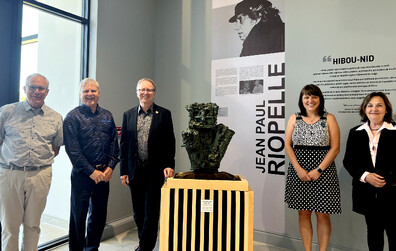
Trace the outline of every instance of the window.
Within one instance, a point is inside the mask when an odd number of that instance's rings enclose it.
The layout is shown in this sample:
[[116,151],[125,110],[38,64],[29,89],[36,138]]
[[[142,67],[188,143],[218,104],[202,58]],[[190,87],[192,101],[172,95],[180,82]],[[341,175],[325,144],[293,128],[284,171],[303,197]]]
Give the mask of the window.
[[[47,77],[50,83],[49,90],[45,103],[64,117],[68,112],[79,104],[79,81],[88,76],[88,62],[89,0],[45,0],[38,1],[28,0],[23,3],[21,60],[20,83],[20,100],[24,100],[26,96],[23,90],[26,77],[32,73],[37,72]],[[70,206],[70,175],[72,166],[62,146],[60,154],[56,157],[53,166],[53,172],[51,188],[48,198],[46,208],[42,216],[41,233],[38,249],[43,250],[55,246],[54,242],[67,242]]]
[[67,0],[69,1],[61,0],[35,0],[38,2],[49,5],[51,6],[62,10],[73,14],[78,16],[82,16],[83,10],[83,0]]

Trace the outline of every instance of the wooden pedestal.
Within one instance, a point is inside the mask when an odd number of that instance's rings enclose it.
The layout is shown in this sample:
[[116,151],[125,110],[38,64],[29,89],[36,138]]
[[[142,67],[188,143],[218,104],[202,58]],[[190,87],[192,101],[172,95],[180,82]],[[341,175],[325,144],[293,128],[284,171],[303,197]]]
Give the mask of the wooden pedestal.
[[254,197],[253,192],[249,186],[247,180],[243,177],[239,175],[240,181],[207,180],[187,179],[179,179],[169,178],[161,190],[160,246],[160,251],[182,251],[189,250],[194,251],[209,250],[226,251],[253,250],[253,209]]

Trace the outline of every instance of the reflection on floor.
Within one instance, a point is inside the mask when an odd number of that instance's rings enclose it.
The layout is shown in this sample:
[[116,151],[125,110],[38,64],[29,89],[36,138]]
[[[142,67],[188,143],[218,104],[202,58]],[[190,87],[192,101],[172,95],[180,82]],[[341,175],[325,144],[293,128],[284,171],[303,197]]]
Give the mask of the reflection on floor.
[[[64,236],[68,235],[68,231],[67,229],[43,222],[41,222],[40,227],[41,233],[40,231],[39,245],[53,240]],[[23,235],[23,227],[21,224],[19,235],[19,242],[21,246]]]
[[[137,230],[134,229],[120,234],[110,239],[106,240],[102,242],[99,249],[102,251],[129,251],[133,250],[138,244]],[[256,251],[290,251],[290,250],[278,247],[273,246],[258,242],[254,242],[253,250]],[[67,251],[69,246],[65,245],[53,250],[60,251]],[[159,251],[158,241],[154,251]]]
[[41,231],[39,241],[39,245],[58,238],[68,235],[68,229],[63,228],[50,224],[42,222],[41,221],[40,229],[41,227]]

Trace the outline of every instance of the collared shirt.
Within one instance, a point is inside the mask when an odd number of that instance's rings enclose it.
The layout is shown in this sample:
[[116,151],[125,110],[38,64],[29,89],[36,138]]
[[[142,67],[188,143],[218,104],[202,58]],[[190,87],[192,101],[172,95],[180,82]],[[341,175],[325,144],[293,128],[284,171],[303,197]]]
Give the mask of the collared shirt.
[[62,146],[63,142],[62,119],[61,115],[44,104],[40,109],[34,109],[25,101],[6,105],[0,108],[0,163],[7,165],[13,164],[21,167],[28,166],[33,166],[37,167],[51,165],[54,161],[54,152],[52,146]]
[[148,142],[149,132],[152,120],[153,114],[153,106],[152,106],[145,112],[139,105],[138,111],[137,128],[138,150],[138,156],[140,160],[144,161],[148,159]]
[[79,106],[73,109],[66,116],[64,122],[64,129],[65,147],[68,155],[73,165],[73,172],[83,172],[89,176],[93,173],[95,169],[94,166],[104,164],[114,169],[119,160],[119,149],[114,120],[111,112],[98,106],[94,114],[89,107],[83,104]]
[[[369,145],[372,162],[374,167],[375,167],[376,159],[376,155],[378,151],[378,144],[382,130],[385,128],[389,130],[396,130],[396,127],[389,123],[385,122],[383,124],[376,132],[377,133],[373,134],[368,123],[369,122],[367,122],[362,125],[355,130],[359,131],[362,130],[366,130],[367,133],[369,137]],[[360,181],[366,183],[365,179],[369,172],[365,171],[367,172],[364,172],[360,179]]]

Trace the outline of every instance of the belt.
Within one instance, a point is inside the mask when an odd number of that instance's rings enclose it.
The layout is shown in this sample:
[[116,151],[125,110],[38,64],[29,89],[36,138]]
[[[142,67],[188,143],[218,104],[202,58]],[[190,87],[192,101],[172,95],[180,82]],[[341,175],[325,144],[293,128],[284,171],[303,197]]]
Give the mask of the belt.
[[38,170],[47,168],[48,167],[52,165],[36,166],[25,166],[21,167],[11,163],[8,165],[6,165],[2,163],[0,163],[0,167],[6,169],[12,170],[25,171],[36,171]]
[[101,171],[105,169],[106,167],[107,169],[107,164],[97,164],[99,165],[94,165],[94,168]]

